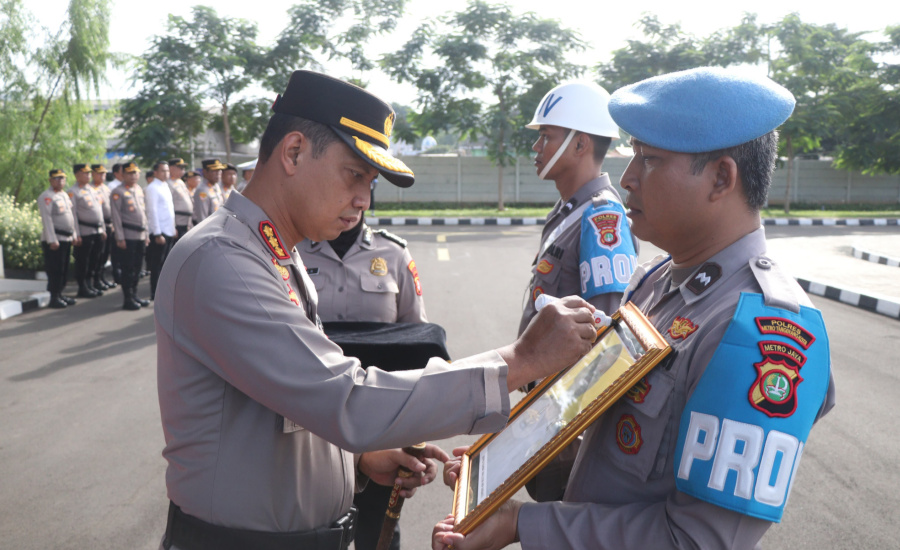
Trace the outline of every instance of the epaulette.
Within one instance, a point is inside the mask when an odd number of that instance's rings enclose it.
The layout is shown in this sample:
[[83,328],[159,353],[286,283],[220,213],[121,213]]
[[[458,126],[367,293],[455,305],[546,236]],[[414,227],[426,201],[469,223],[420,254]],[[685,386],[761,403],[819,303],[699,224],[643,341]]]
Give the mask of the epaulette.
[[771,259],[763,254],[749,260],[749,265],[762,291],[764,297],[765,305],[779,308],[798,313],[801,305],[811,305],[807,297],[805,302],[801,303],[801,297],[806,297],[799,284]]
[[591,200],[594,207],[602,206],[608,204],[609,200],[608,200],[605,195],[602,191],[592,195]]
[[404,248],[408,247],[408,242],[403,238],[384,229],[377,229],[372,231],[394,242]]

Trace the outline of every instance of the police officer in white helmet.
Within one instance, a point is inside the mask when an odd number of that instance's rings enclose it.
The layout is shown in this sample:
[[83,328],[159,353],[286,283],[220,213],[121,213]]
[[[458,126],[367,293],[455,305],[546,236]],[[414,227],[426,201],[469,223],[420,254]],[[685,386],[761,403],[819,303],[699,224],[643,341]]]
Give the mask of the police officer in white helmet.
[[[619,137],[619,129],[608,113],[609,93],[595,83],[578,81],[561,84],[549,91],[538,106],[528,128],[539,130],[540,135],[532,147],[536,154],[534,164],[540,178],[554,181],[561,197],[546,218],[538,251],[532,266],[532,278],[527,289],[518,334],[522,333],[536,313],[535,301],[540,294],[558,297],[579,295],[602,311],[611,312],[618,309],[622,294],[636,265],[638,245],[632,234],[622,201],[606,173],[602,172],[602,164],[612,140]],[[574,443],[528,485],[529,492],[538,500],[556,500],[562,497],[571,464],[578,449]]]

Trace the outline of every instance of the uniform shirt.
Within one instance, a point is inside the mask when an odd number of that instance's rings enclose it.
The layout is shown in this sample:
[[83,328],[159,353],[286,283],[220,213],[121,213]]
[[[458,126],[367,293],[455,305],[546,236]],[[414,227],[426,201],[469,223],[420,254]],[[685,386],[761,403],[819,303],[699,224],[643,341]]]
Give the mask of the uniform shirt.
[[240,192],[235,185],[231,187],[226,189],[219,184],[221,193],[222,195],[223,201],[227,201],[230,196],[233,192]]
[[74,207],[73,209],[77,225],[79,226],[79,234],[82,236],[89,236],[99,234],[105,234],[105,229],[103,212],[102,207],[102,200],[92,185],[88,183],[83,186],[75,185],[68,189],[68,195]]
[[94,190],[101,204],[101,208],[103,215],[104,224],[112,224],[110,204],[109,205],[111,191],[107,185],[102,183],[98,186],[94,186],[90,184]]
[[[766,256],[764,229],[758,228],[692,271],[680,285],[674,280],[669,260],[646,278],[631,298],[670,344],[675,351],[587,429],[563,502],[522,505],[518,526],[523,549],[568,547],[576,549],[637,548],[755,548],[771,522],[705,502],[677,490],[675,457],[682,414],[733,319],[741,293],[754,293],[772,297],[784,296],[798,304],[810,307],[810,302],[798,285]],[[753,383],[735,390],[723,387],[716,397],[720,402],[746,401]],[[834,383],[828,374],[828,390],[817,416],[824,415],[834,404]],[[755,375],[753,362],[732,365],[752,380]],[[825,368],[829,365],[808,366],[804,368]]]
[[[49,244],[72,241],[79,236],[78,228],[73,211],[73,206],[68,195],[65,191],[54,192],[52,188],[48,188],[38,197],[37,201],[42,222],[43,228],[41,240]],[[57,234],[55,230],[70,233],[70,235]]]
[[330,525],[350,508],[355,488],[354,452],[400,446],[459,433],[483,433],[501,429],[508,418],[507,367],[495,351],[453,362],[433,358],[423,371],[388,372],[361,368],[358,359],[343,357],[340,348],[326,337],[315,322],[316,295],[296,248],[287,248],[260,207],[239,194],[233,194],[226,205],[174,245],[160,276],[155,311],[158,352],[158,391],[166,448],[168,497],[188,514],[221,526],[269,531],[300,531]]
[[387,237],[382,231],[374,231],[365,223],[356,240],[341,259],[327,242],[312,242],[305,239],[298,247],[309,276],[315,285],[318,298],[318,312],[323,321],[363,321],[394,323],[427,322],[417,268],[403,240],[392,235]]
[[[622,290],[626,285],[636,264],[637,241],[633,236],[618,194],[611,184],[608,175],[604,173],[585,184],[565,203],[560,199],[548,215],[543,229],[539,250],[532,268],[532,279],[526,291],[518,334],[522,334],[536,313],[534,301],[541,294],[557,297],[580,295],[603,312],[612,312],[618,308]],[[594,229],[590,218],[602,211],[608,210],[618,223],[604,234],[616,238],[614,245],[599,247],[593,243],[602,235]],[[603,261],[606,273],[601,274],[598,263]],[[595,278],[604,284],[597,289],[593,284]],[[623,260],[615,264],[606,257],[610,252],[609,258]],[[559,227],[564,227],[557,235],[553,234]]]
[[123,184],[123,182],[115,178],[109,182],[108,186],[110,190],[111,191]]
[[[129,188],[125,185],[121,185],[112,190],[110,204],[114,230],[117,240],[144,240],[148,239],[146,207],[144,192],[140,185],[134,184]],[[135,228],[143,228],[139,230]]]
[[221,190],[217,184],[209,185],[209,182],[204,179],[197,187],[194,192],[193,199],[193,223],[196,225],[221,207],[224,203],[224,199],[222,195]]
[[184,182],[180,179],[169,180],[170,191],[172,196],[175,216],[175,226],[190,226],[192,222],[193,212],[193,201],[191,193]]
[[146,201],[148,225],[148,230],[151,235],[162,235],[174,237],[176,232],[175,227],[175,217],[173,199],[168,183],[155,178],[147,187],[146,192]]

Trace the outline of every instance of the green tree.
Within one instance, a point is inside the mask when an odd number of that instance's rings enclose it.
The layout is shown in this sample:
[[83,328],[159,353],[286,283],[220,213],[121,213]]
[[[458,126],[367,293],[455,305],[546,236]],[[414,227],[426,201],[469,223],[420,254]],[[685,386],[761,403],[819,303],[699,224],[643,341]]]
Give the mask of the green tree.
[[[843,126],[842,139],[837,148],[835,167],[847,170],[857,170],[867,174],[900,174],[900,63],[878,62],[874,71],[867,71],[867,77],[859,79],[841,96],[838,111],[842,114]],[[900,25],[887,28],[885,32],[888,41],[875,45],[875,51],[886,55],[888,59],[897,59],[900,54]],[[859,60],[862,54],[856,54],[853,59]],[[870,60],[862,59],[867,65]]]
[[[485,140],[489,157],[498,167],[498,209],[503,210],[503,168],[514,161],[516,153],[525,151],[529,138],[522,132],[542,95],[559,81],[579,75],[584,68],[567,60],[570,54],[584,49],[584,44],[576,32],[562,27],[557,21],[542,19],[532,12],[516,15],[508,5],[493,5],[481,0],[471,0],[463,11],[423,24],[399,51],[381,57],[381,67],[396,81],[413,83],[418,88],[418,112],[409,114],[410,121],[420,136],[454,129],[464,138]],[[424,61],[437,58],[436,64]]]
[[109,0],[70,0],[63,24],[54,34],[42,29],[25,9],[22,0],[0,0],[0,126],[0,171],[6,179],[0,180],[0,189],[8,190],[17,201],[32,200],[47,184],[46,174],[50,167],[64,167],[77,159],[95,159],[105,151],[105,132],[110,113],[97,110],[94,104],[88,101],[90,92],[98,90],[109,64],[117,61],[117,57],[108,51]]
[[[851,33],[833,24],[821,26],[802,22],[797,13],[789,15],[768,29],[769,34],[776,42],[769,64],[771,78],[792,92],[797,101],[793,114],[780,128],[780,138],[788,163],[787,183],[784,201],[784,212],[789,213],[795,160],[796,154],[823,150],[823,144],[840,142],[844,135],[843,120],[857,109],[846,101],[848,91],[853,90],[873,76],[876,66],[871,57],[872,44],[860,38],[863,33]],[[850,109],[842,115],[841,109]]]
[[726,66],[745,63],[756,63],[761,59],[763,52],[761,39],[764,35],[756,21],[756,15],[746,13],[738,27],[716,31],[707,37],[698,37],[684,32],[679,24],[665,25],[654,15],[644,14],[634,26],[640,28],[644,36],[643,40],[627,40],[627,46],[614,51],[610,61],[598,65],[599,83],[610,92],[624,86],[655,76],[702,66]]

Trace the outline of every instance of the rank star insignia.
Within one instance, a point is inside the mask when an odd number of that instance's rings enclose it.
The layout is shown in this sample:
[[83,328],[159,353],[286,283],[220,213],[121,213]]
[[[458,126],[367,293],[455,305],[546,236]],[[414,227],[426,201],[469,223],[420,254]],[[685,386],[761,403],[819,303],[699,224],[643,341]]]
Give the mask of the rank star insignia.
[[598,244],[604,247],[611,249],[615,247],[619,242],[619,234],[620,214],[613,212],[602,212],[590,218],[598,235]]
[[290,274],[288,269],[283,266],[279,264],[276,258],[272,258],[272,262],[276,269],[279,273],[284,281],[288,281],[290,278]]
[[633,455],[638,453],[643,443],[641,432],[641,428],[633,415],[626,414],[621,417],[616,426],[616,441],[618,446],[622,452]]
[[386,260],[380,257],[376,257],[371,260],[370,271],[373,275],[379,276],[383,276],[387,275],[387,267]]
[[265,242],[271,251],[280,260],[289,259],[289,257],[273,225],[268,221],[262,221],[259,226],[259,230]]
[[758,375],[750,389],[749,396],[750,403],[753,407],[771,417],[787,418],[795,412],[797,404],[796,388],[803,380],[798,373],[807,359],[802,353],[791,346],[778,342],[765,341],[758,344],[763,357],[762,361],[753,365],[757,370]]
[[693,323],[690,319],[683,317],[676,317],[668,331],[668,334],[674,339],[685,339],[699,328],[699,325]]
[[554,269],[554,264],[552,264],[546,260],[541,260],[536,269],[539,273],[544,274],[548,274]]

